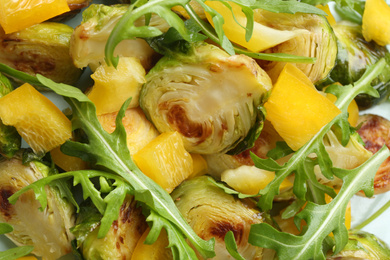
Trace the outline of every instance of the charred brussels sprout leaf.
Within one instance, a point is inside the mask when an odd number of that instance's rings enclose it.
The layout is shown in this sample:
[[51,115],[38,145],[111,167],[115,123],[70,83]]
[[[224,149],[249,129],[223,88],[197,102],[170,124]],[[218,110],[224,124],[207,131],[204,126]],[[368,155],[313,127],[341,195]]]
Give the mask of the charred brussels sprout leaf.
[[258,108],[262,103],[264,98],[272,87],[271,81],[268,76],[256,63],[253,59],[243,55],[230,56],[215,46],[201,43],[190,52],[186,53],[179,53],[174,57],[163,57],[148,74],[146,83],[141,90],[140,99],[140,105],[146,115],[154,124],[159,132],[177,131],[182,135],[185,147],[190,152],[208,154],[228,151],[236,147],[248,134],[258,119]]
[[[216,241],[215,247],[216,255],[216,259],[231,259],[225,244],[225,236],[231,231],[233,231],[237,249],[232,251],[236,251],[246,259],[257,259],[261,254],[263,249],[248,244],[248,237],[251,225],[264,222],[264,217],[256,208],[253,202],[249,200],[239,200],[213,184],[206,175],[185,181],[171,193],[171,195],[180,211],[197,234],[207,239],[214,237]],[[229,241],[229,250],[234,249],[233,241]]]
[[366,109],[386,99],[390,94],[390,55],[386,47],[380,46],[373,41],[369,42],[365,41],[362,35],[362,26],[351,22],[342,21],[333,26],[334,32],[337,37],[338,49],[336,64],[335,66],[327,78],[318,84],[318,88],[322,88],[336,82],[346,85],[350,84],[358,80],[364,73],[369,65],[373,65],[380,59],[385,57],[387,61],[387,65],[383,71],[371,84],[378,92],[380,96],[379,97],[375,97],[364,94],[358,95],[355,100],[358,104],[360,109]]
[[69,46],[73,28],[67,25],[59,23],[47,22],[32,26],[18,32],[4,35],[0,35],[0,63],[3,63],[13,68],[27,73],[31,75],[41,74],[51,79],[56,82],[69,84],[73,84],[78,80],[81,75],[82,71],[74,66],[73,62],[69,54]]
[[6,235],[17,245],[30,246],[34,246],[33,253],[46,259],[56,259],[71,252],[71,241],[73,237],[69,230],[74,224],[74,208],[62,195],[65,190],[60,190],[58,185],[54,185],[46,188],[48,203],[44,210],[39,210],[40,204],[36,199],[33,193],[27,193],[22,195],[21,199],[14,204],[8,202],[9,197],[24,187],[38,180],[46,177],[51,173],[51,169],[42,163],[37,161],[30,162],[24,165],[18,153],[14,158],[10,159],[3,158],[0,162],[0,185],[1,201],[5,202],[6,207],[2,207],[0,214],[0,220],[13,226],[14,231]]
[[96,208],[91,205],[81,207],[81,211],[78,217],[76,226],[71,230],[77,239],[78,245],[82,254],[85,259],[104,259],[108,260],[113,259],[130,259],[136,245],[141,236],[148,226],[142,213],[142,209],[136,205],[137,203],[132,196],[127,196],[127,197],[121,207],[118,219],[112,224],[110,229],[103,240],[98,238],[98,230],[102,216]]
[[[80,68],[89,66],[93,71],[103,62],[105,57],[104,52],[105,46],[111,32],[121,18],[128,10],[129,6],[120,4],[108,6],[104,5],[93,4],[82,13],[83,19],[80,25],[75,28],[71,41],[70,48],[70,52],[76,66]],[[155,53],[145,40],[140,39],[131,39],[125,40],[116,46],[114,54],[126,57],[134,57],[138,58],[143,66],[147,69],[151,69],[153,57]],[[149,25],[158,28],[162,31],[167,31],[169,27],[166,22],[157,15],[154,15],[150,18]],[[143,26],[146,18],[142,17],[133,22],[135,26]]]
[[[255,14],[255,20],[264,24],[272,24],[276,29],[283,30],[304,29],[307,33],[303,33],[297,37],[291,39],[265,51],[265,53],[281,53],[309,57],[316,59],[315,63],[296,63],[295,65],[307,75],[313,83],[321,80],[326,77],[334,66],[337,53],[337,48],[336,39],[334,34],[332,28],[325,17],[320,15],[299,13],[294,14],[278,13],[274,13],[258,9]],[[262,61],[261,65],[275,82],[286,62],[268,62]]]
[[[11,126],[4,125],[0,119],[0,154],[1,154],[7,157],[11,157],[20,149],[21,145],[21,138],[17,131],[16,131],[15,127]],[[0,98],[9,93],[13,90],[13,88],[10,82],[5,76],[0,73]]]

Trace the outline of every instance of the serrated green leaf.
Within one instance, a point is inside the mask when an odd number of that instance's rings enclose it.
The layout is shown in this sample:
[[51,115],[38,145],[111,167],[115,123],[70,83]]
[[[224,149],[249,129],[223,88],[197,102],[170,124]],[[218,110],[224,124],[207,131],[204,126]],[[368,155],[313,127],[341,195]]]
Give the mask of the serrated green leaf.
[[226,246],[226,248],[229,253],[234,259],[239,260],[244,260],[246,259],[242,257],[238,251],[237,245],[236,242],[233,231],[232,232],[231,230],[227,232],[224,239]]
[[138,1],[135,5],[131,5],[126,13],[121,18],[115,26],[110,35],[105,48],[105,55],[107,64],[117,66],[117,57],[114,57],[114,52],[115,48],[122,40],[129,39],[133,39],[138,37],[145,38],[155,37],[161,35],[162,33],[159,29],[149,26],[135,27],[134,22],[140,17],[154,13],[165,19],[170,26],[176,29],[185,40],[191,41],[191,33],[186,28],[182,19],[174,12],[170,9],[174,6],[180,5],[185,6],[190,0],[173,0],[169,1],[159,0],[151,0],[149,1]]
[[[71,107],[73,112],[72,121],[73,126],[82,128],[88,137],[89,144],[71,142],[67,142],[62,146],[62,150],[69,155],[80,156],[121,176],[127,183],[131,185],[135,198],[157,213],[162,218],[161,221],[169,221],[180,230],[183,234],[192,244],[200,253],[206,257],[212,257],[215,253],[213,249],[214,242],[212,240],[206,241],[198,237],[181,215],[168,193],[138,169],[131,159],[126,140],[126,133],[121,120],[127,107],[125,102],[118,114],[116,121],[117,125],[115,131],[111,134],[107,133],[102,127],[97,119],[95,105],[80,91],[73,87],[62,84],[58,84],[39,75],[37,77],[40,82],[50,88],[58,94],[64,96]],[[104,209],[100,198],[99,191],[92,188],[86,180],[80,179],[85,182],[87,189],[91,188],[91,199],[95,199],[100,211]]]
[[348,240],[348,233],[344,223],[345,221],[345,212],[351,198],[360,190],[364,190],[367,195],[373,195],[373,189],[372,181],[376,171],[384,160],[390,155],[390,151],[385,146],[362,165],[352,170],[338,169],[334,169],[335,174],[343,180],[343,184],[338,194],[330,203],[323,205],[308,202],[306,207],[296,216],[297,222],[304,219],[307,224],[307,228],[303,234],[296,236],[278,231],[269,225],[264,223],[253,225],[249,237],[249,243],[260,247],[271,248],[277,251],[280,260],[321,259],[325,259],[323,244],[332,231],[336,242],[334,252],[337,253],[344,247]]

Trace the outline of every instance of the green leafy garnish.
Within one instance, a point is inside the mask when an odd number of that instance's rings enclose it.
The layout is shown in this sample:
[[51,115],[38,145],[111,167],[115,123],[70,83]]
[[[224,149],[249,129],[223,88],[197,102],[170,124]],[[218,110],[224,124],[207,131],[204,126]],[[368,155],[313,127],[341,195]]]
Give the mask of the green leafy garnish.
[[[68,141],[62,145],[61,150],[66,154],[79,157],[99,167],[103,167],[108,172],[94,171],[86,171],[70,172],[51,176],[30,185],[10,197],[11,202],[16,202],[18,196],[30,188],[36,192],[36,196],[44,209],[47,202],[44,186],[54,179],[74,176],[74,185],[82,184],[84,199],[90,198],[99,211],[103,216],[98,235],[99,239],[104,236],[113,222],[118,216],[119,208],[126,194],[134,195],[136,200],[143,203],[150,212],[148,220],[153,222],[150,233],[157,237],[162,226],[166,229],[173,248],[173,252],[177,251],[176,259],[197,259],[194,250],[186,244],[185,240],[188,239],[198,252],[207,258],[214,257],[214,240],[205,241],[198,237],[181,215],[168,193],[139,170],[132,160],[126,142],[126,133],[122,123],[122,119],[129,100],[123,105],[116,119],[116,130],[111,134],[107,133],[102,127],[97,119],[95,106],[80,90],[68,85],[56,83],[40,75],[36,75],[39,82],[65,98],[73,112],[71,120],[74,129],[82,129],[88,137],[88,143],[83,143]],[[90,179],[101,176],[114,180],[115,188],[103,198],[98,190]]]
[[344,183],[339,193],[330,203],[323,205],[319,205],[309,201],[306,206],[295,218],[296,223],[300,223],[301,220],[305,220],[307,224],[307,228],[303,235],[297,236],[279,231],[267,224],[262,223],[253,225],[250,233],[249,242],[254,245],[261,247],[271,248],[277,251],[280,260],[286,259],[290,260],[311,259],[325,259],[323,248],[323,242],[332,231],[336,242],[334,252],[336,253],[342,250],[348,241],[348,232],[345,226],[345,211],[350,200],[359,190],[363,190],[367,196],[372,196],[374,192],[372,182],[374,175],[381,164],[390,154],[385,146],[366,162],[353,170],[333,169],[336,176],[342,179]]
[[[306,229],[298,236],[281,232],[267,224],[261,223],[252,226],[249,242],[254,245],[261,247],[271,248],[277,251],[279,259],[325,259],[324,252],[324,245],[330,246],[327,237],[332,232],[335,239],[334,253],[336,253],[343,249],[348,240],[348,233],[344,223],[345,211],[352,196],[362,189],[368,197],[373,196],[373,178],[380,165],[390,154],[386,146],[359,167],[350,170],[334,168],[323,144],[323,139],[326,133],[336,124],[342,132],[342,143],[348,140],[351,133],[351,129],[346,121],[347,110],[348,106],[355,96],[362,93],[377,95],[376,91],[370,86],[371,81],[381,72],[386,63],[383,59],[376,64],[368,68],[365,74],[354,85],[344,86],[333,85],[326,90],[339,97],[335,103],[343,112],[321,129],[310,141],[297,151],[287,163],[281,166],[272,159],[262,159],[252,156],[257,167],[268,170],[275,171],[275,178],[265,189],[260,191],[259,206],[266,210],[271,209],[273,198],[278,194],[280,183],[289,175],[295,172],[294,193],[298,197],[298,202],[302,202],[309,198],[307,205],[301,212],[296,215],[294,221],[298,227],[303,219],[307,224]],[[316,165],[320,166],[323,175],[330,179],[335,176],[343,180],[343,184],[337,197],[334,190],[319,183],[316,179],[314,169]],[[335,198],[329,204],[324,204],[324,196],[325,192]],[[313,159],[313,154],[317,154],[317,158]]]
[[[163,34],[159,29],[147,25],[139,27],[134,26],[134,22],[139,18],[143,16],[147,16],[153,13],[158,15],[164,19],[184,40],[190,43],[204,40],[205,35],[211,40],[220,45],[227,53],[232,54],[238,53],[247,55],[253,58],[274,61],[296,62],[307,63],[315,63],[315,58],[303,57],[280,53],[254,53],[234,45],[229,40],[225,35],[222,29],[224,21],[218,11],[211,8],[204,4],[204,0],[196,0],[212,17],[215,25],[215,30],[211,25],[204,21],[194,12],[189,4],[189,0],[177,0],[171,1],[157,0],[143,1],[139,0],[132,4],[113,29],[106,45],[105,52],[106,60],[107,64],[117,66],[118,58],[114,56],[115,47],[123,40],[127,39],[144,38],[148,39],[160,36]],[[325,15],[323,11],[308,4],[291,1],[284,1],[280,0],[270,1],[244,1],[234,0],[233,2],[241,6],[242,10],[246,15],[248,21],[244,28],[246,29],[246,39],[249,40],[252,35],[254,23],[253,16],[253,10],[260,8],[273,12],[282,13],[293,13],[300,12]],[[170,9],[174,6],[180,6],[184,7],[192,19],[199,27],[204,34],[203,35],[188,29],[180,16]],[[225,5],[230,7],[229,2],[221,1]]]

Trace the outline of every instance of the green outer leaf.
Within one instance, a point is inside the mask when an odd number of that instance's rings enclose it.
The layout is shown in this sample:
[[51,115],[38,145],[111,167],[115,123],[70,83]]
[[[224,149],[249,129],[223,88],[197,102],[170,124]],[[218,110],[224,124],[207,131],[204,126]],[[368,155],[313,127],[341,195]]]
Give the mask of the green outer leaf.
[[0,252],[0,260],[10,260],[17,259],[21,257],[25,256],[32,252],[34,248],[33,246],[20,246],[22,247],[17,247],[6,250],[7,251]]
[[295,217],[299,220],[304,219],[309,226],[303,235],[297,236],[280,232],[269,225],[264,223],[253,225],[249,237],[249,243],[261,247],[271,248],[277,251],[280,260],[325,259],[324,253],[322,249],[322,243],[332,231],[337,244],[334,250],[336,254],[345,246],[348,240],[348,233],[344,224],[345,212],[350,199],[360,190],[364,190],[367,196],[373,195],[373,181],[376,171],[384,160],[390,156],[390,152],[385,145],[384,147],[362,165],[352,170],[338,169],[334,169],[335,174],[343,180],[343,185],[337,196],[329,203],[321,206],[311,202]]
[[4,234],[9,233],[13,231],[13,227],[10,224],[6,223],[0,223],[0,234]]
[[238,251],[237,245],[236,242],[233,231],[230,230],[230,231],[226,233],[224,240],[226,245],[226,248],[230,255],[234,257],[234,259],[239,260],[244,260],[246,259],[242,257]]
[[327,15],[325,12],[317,8],[312,5],[305,3],[304,4],[305,1],[298,2],[294,1],[272,0],[262,0],[264,1],[259,1],[254,4],[251,6],[252,8],[261,9],[277,13],[288,13],[292,14],[297,13],[305,13],[321,15]]
[[161,216],[179,228],[201,254],[206,257],[213,257],[215,253],[213,248],[214,244],[214,240],[205,241],[197,236],[179,212],[168,193],[148,177],[141,172],[132,161],[126,142],[126,133],[121,121],[125,111],[126,103],[122,106],[122,110],[118,113],[116,130],[111,134],[107,133],[102,127],[97,119],[95,106],[79,89],[63,84],[56,83],[40,75],[36,76],[40,82],[50,88],[58,94],[64,96],[66,100],[72,108],[73,113],[72,122],[74,127],[82,128],[88,136],[89,140],[89,144],[79,144],[72,142],[67,142],[62,146],[62,150],[70,155],[74,149],[80,149],[77,153],[72,155],[87,154],[87,159],[94,159],[97,165],[100,165],[116,173],[132,186],[134,190],[135,199],[142,202]]

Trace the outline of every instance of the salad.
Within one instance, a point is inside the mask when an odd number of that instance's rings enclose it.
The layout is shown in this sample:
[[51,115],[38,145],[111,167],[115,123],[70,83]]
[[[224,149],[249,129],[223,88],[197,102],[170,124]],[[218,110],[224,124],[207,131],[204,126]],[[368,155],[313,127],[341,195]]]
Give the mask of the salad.
[[[0,145],[1,232],[19,246],[0,253],[0,259],[15,259],[29,255],[49,259],[64,257],[77,259],[390,259],[390,248],[373,234],[361,230],[367,222],[351,228],[351,199],[370,197],[388,192],[389,120],[370,113],[387,102],[390,95],[389,19],[390,7],[382,0],[354,1],[213,1],[193,0],[112,2],[59,0],[35,6],[23,13],[8,3],[0,4],[1,41],[0,56],[0,112],[2,137]],[[69,23],[67,15],[82,9],[81,13]],[[55,103],[67,104],[60,109],[44,96],[54,96]],[[389,206],[384,207],[366,221],[371,221]],[[333,15],[327,4],[333,4]]]

